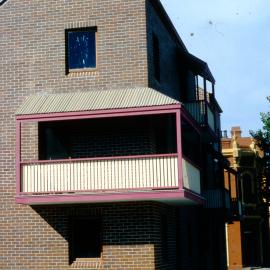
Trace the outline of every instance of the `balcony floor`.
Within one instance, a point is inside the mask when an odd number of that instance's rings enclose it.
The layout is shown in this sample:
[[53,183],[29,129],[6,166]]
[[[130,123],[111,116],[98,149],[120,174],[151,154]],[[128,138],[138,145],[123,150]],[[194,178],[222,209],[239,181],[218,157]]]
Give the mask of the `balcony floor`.
[[177,189],[175,190],[168,190],[164,191],[158,190],[159,191],[151,190],[146,191],[144,190],[139,191],[113,192],[78,193],[56,194],[21,194],[16,197],[16,202],[21,204],[32,205],[59,204],[97,203],[112,202],[120,202],[143,201],[155,201],[169,204],[182,205],[187,205],[202,204],[204,200],[202,197],[188,190],[182,189]]

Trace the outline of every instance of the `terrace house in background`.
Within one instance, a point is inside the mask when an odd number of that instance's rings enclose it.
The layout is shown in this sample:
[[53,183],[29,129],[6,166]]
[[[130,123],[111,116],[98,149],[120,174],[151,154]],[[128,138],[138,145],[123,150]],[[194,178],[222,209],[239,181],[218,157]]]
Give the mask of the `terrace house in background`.
[[176,31],[159,0],[128,0],[112,1],[106,0],[30,1],[8,0],[0,7],[2,19],[0,25],[5,45],[1,50],[1,126],[3,130],[1,165],[1,197],[2,215],[1,268],[8,269],[160,269],[226,269],[225,226],[226,213],[229,207],[228,194],[223,182],[223,161],[220,151],[220,108],[215,98],[215,81],[206,63],[189,53]]
[[231,178],[225,174],[225,186],[228,186],[230,179],[233,215],[231,223],[227,224],[227,233],[228,263],[229,269],[241,269],[244,267],[266,267],[269,262],[269,215],[267,202],[263,200],[262,192],[265,184],[263,176],[263,165],[262,161],[263,153],[256,147],[255,142],[251,137],[242,137],[240,127],[232,127],[231,132],[231,137],[227,136],[226,131],[223,135],[222,142],[222,152],[229,162],[231,169],[237,172]]

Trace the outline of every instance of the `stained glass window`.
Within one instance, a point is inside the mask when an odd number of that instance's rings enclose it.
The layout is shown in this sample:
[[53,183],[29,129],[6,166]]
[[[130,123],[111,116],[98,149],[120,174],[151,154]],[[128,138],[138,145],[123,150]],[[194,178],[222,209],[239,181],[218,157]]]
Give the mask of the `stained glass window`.
[[96,68],[96,29],[76,29],[72,30],[67,30],[67,54],[68,58],[67,60],[69,69]]

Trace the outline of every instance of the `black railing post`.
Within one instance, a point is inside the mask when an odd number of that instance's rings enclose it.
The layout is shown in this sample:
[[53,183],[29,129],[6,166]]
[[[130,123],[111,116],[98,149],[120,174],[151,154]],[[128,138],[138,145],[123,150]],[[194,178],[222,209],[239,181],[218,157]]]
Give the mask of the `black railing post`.
[[203,124],[208,125],[208,116],[207,111],[208,113],[207,102],[207,87],[206,80],[205,78],[203,79],[204,83],[204,105],[205,109],[204,107],[205,113],[205,117],[204,115],[205,123]]

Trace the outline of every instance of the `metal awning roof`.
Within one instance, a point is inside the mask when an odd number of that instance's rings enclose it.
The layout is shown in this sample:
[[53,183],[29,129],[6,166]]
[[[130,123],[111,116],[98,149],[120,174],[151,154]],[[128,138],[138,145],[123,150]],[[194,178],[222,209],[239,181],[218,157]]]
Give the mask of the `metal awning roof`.
[[59,94],[50,94],[44,95],[38,94],[29,96],[19,109],[16,111],[16,115],[44,114],[51,113],[87,111],[114,109],[128,108],[145,107],[165,105],[180,104],[180,102],[157,91],[151,88],[128,88],[126,89],[96,90],[84,92],[78,92]]

